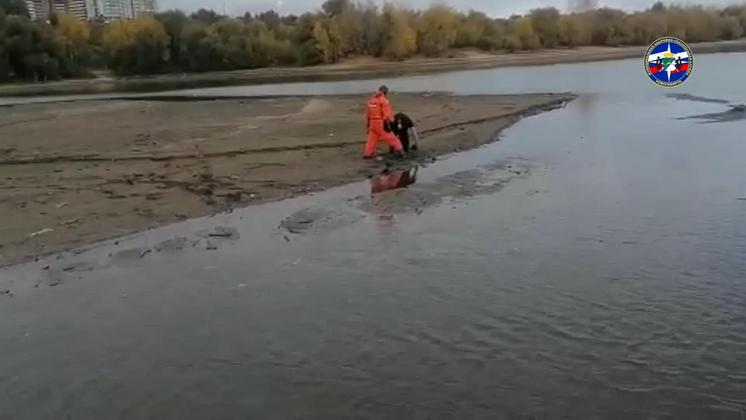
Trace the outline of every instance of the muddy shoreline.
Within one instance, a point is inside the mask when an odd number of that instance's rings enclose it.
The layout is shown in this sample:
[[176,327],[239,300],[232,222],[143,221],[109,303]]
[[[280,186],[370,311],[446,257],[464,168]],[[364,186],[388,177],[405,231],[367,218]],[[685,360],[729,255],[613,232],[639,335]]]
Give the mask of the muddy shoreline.
[[[302,82],[353,80],[434,73],[461,70],[472,70],[512,66],[545,65],[613,60],[629,58],[642,58],[647,45],[630,47],[583,47],[572,49],[557,49],[505,54],[494,54],[467,52],[460,52],[453,58],[417,58],[399,62],[389,62],[365,58],[331,65],[322,65],[310,67],[290,67],[206,73],[174,74],[125,78],[103,78],[84,80],[70,80],[47,83],[26,83],[0,85],[0,97],[19,96],[64,95],[124,92],[152,92],[185,89],[245,85]],[[737,40],[689,44],[695,55],[699,54],[746,51],[746,40]]]
[[216,100],[185,102],[151,101],[86,101],[61,107],[53,104],[22,105],[6,108],[0,119],[0,137],[7,139],[0,151],[0,176],[3,180],[0,213],[4,223],[0,230],[0,266],[4,266],[190,218],[214,214],[241,207],[284,199],[362,180],[385,169],[413,163],[426,164],[443,155],[473,148],[495,140],[499,132],[522,118],[559,107],[576,97],[571,94],[547,94],[456,97],[442,94],[401,94],[392,97],[396,108],[407,112],[418,122],[422,138],[421,150],[404,162],[388,159],[381,144],[382,159],[370,162],[361,159],[365,131],[361,119],[364,96],[307,97]]

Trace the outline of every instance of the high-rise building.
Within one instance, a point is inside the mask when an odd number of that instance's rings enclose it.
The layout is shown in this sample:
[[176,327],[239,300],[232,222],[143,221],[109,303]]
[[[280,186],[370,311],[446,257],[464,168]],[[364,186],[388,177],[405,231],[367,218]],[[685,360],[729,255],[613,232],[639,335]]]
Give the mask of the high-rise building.
[[25,2],[30,15],[31,19],[36,20],[36,19],[47,20],[50,15],[52,10],[50,0],[26,0]]
[[117,19],[131,19],[134,15],[132,5],[132,0],[95,0],[97,15],[108,20]]
[[94,0],[26,0],[26,4],[31,18],[34,19],[48,20],[52,14],[69,14],[84,20],[95,16]]
[[157,13],[157,0],[25,0],[30,15],[32,19],[40,19],[47,20],[53,14],[68,14],[73,15],[83,20],[101,17],[107,20],[124,19],[131,19],[144,14],[150,14]]
[[131,0],[133,14],[135,17],[139,16],[143,14],[152,14],[157,13],[157,0]]
[[93,10],[89,11],[87,1],[85,0],[52,0],[52,8],[55,14],[67,14],[75,16],[80,19],[85,20],[94,16]]

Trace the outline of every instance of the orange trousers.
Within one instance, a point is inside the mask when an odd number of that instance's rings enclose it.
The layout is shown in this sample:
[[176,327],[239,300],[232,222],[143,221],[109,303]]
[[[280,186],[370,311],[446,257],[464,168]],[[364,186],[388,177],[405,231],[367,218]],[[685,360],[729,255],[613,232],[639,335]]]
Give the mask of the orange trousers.
[[403,152],[403,148],[401,143],[397,137],[392,133],[385,131],[383,120],[371,120],[368,130],[368,134],[364,152],[364,157],[369,158],[375,155],[377,143],[382,139],[398,152]]

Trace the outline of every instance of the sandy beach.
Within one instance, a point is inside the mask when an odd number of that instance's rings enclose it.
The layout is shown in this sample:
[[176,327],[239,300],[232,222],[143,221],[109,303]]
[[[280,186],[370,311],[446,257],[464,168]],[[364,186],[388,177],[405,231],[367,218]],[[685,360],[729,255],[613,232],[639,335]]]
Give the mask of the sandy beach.
[[[0,121],[0,135],[4,140],[0,153],[0,176],[3,180],[0,202],[0,266],[192,217],[207,215],[241,206],[287,198],[366,178],[383,170],[387,161],[368,162],[361,159],[364,136],[362,113],[365,96],[255,98],[251,99],[128,101],[121,100],[25,105],[4,108]],[[422,137],[421,150],[412,159],[425,163],[440,155],[472,148],[493,140],[496,133],[525,116],[562,106],[574,95],[554,94],[455,97],[442,94],[399,94],[392,97],[396,109],[406,111],[417,121]]]

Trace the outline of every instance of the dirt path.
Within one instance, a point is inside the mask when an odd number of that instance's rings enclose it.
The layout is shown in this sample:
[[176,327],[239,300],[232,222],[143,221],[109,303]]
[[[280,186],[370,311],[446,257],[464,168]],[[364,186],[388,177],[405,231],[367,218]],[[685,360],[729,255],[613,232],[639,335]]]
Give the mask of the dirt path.
[[[192,88],[255,84],[362,79],[462,70],[514,66],[558,64],[634,58],[642,59],[647,46],[627,47],[583,47],[572,49],[556,49],[506,54],[493,54],[458,51],[454,57],[444,58],[416,58],[400,62],[390,62],[367,58],[354,59],[338,64],[307,67],[291,67],[194,74],[172,74],[121,79],[105,78],[90,80],[72,80],[42,84],[18,84],[0,85],[0,96],[68,95],[92,93],[161,91]],[[723,52],[746,52],[746,40],[689,44],[695,55],[699,54]]]
[[[0,218],[0,265],[23,261],[38,255],[66,249],[187,218],[210,214],[234,207],[275,200],[358,180],[381,170],[384,163],[361,160],[363,136],[362,106],[364,96],[319,97],[197,101],[190,102],[124,101],[79,102],[64,105],[25,105],[6,108],[0,116],[0,138],[4,138],[0,155]],[[527,95],[458,97],[419,94],[394,96],[394,105],[414,117],[423,135],[420,160],[489,142],[493,134],[526,115],[557,107],[572,99],[572,95]]]

